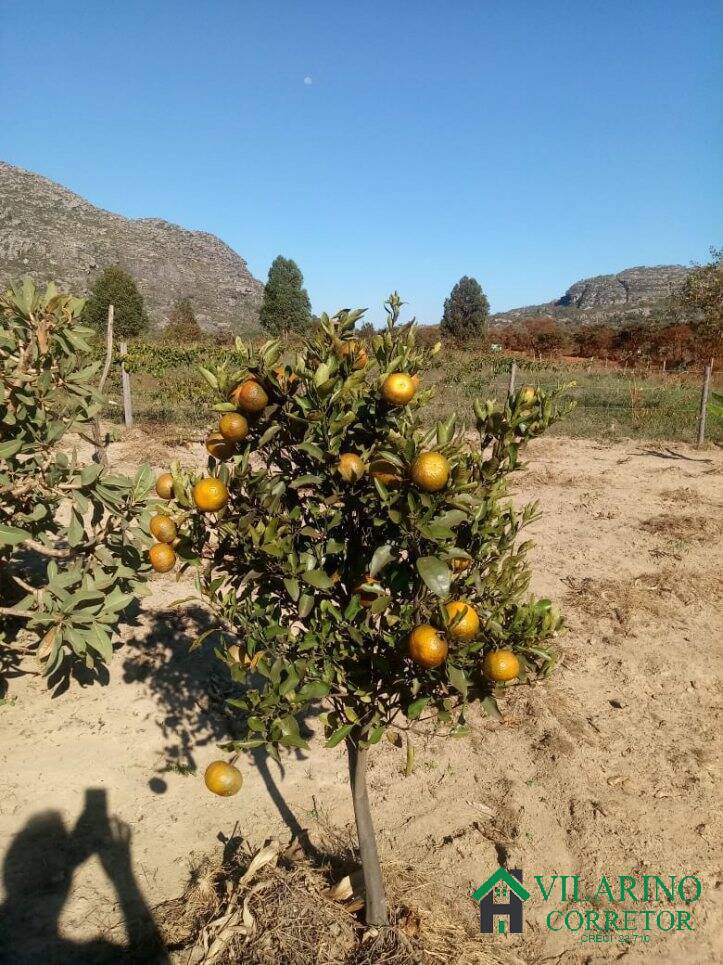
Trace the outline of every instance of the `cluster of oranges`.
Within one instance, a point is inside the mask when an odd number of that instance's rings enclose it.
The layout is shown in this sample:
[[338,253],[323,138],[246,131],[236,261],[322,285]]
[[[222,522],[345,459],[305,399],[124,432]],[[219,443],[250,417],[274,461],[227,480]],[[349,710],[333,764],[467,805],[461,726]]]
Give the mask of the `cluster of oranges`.
[[[459,600],[447,602],[445,608],[448,624],[445,634],[428,623],[417,625],[411,632],[408,639],[408,654],[414,662],[425,669],[432,669],[441,665],[447,658],[449,649],[447,641],[470,642],[479,634],[480,622],[478,614],[469,603]],[[520,674],[520,662],[517,656],[510,650],[501,649],[487,653],[483,661],[483,671],[488,678],[495,683],[512,681]]]

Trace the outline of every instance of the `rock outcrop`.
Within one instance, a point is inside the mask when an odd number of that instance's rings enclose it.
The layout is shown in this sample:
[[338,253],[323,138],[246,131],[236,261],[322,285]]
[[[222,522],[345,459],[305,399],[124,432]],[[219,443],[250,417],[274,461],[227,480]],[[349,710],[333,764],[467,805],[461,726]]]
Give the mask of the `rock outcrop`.
[[495,314],[491,319],[493,325],[533,317],[555,317],[563,324],[577,325],[604,321],[615,323],[631,313],[647,315],[664,308],[669,298],[680,290],[691,269],[678,265],[630,268],[614,274],[596,276],[575,282],[561,298],[546,303],[518,308]]
[[582,310],[593,309],[603,309],[621,306],[639,306],[657,303],[678,292],[685,282],[690,269],[677,265],[631,268],[612,275],[602,275],[575,282],[557,303],[561,306],[571,306]]
[[28,273],[41,282],[52,280],[77,295],[87,294],[97,274],[107,266],[118,264],[134,276],[155,325],[164,325],[177,298],[189,296],[200,324],[207,329],[232,328],[240,332],[256,325],[264,286],[251,275],[243,258],[215,235],[186,229],[156,218],[130,219],[102,210],[60,185],[31,172],[0,162],[0,284]]

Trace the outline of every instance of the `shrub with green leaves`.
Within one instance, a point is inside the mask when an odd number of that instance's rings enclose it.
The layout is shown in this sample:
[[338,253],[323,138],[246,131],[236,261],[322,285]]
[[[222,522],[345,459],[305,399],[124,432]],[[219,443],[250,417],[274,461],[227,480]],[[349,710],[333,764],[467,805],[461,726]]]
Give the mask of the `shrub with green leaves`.
[[34,654],[48,677],[69,670],[75,661],[92,672],[111,659],[114,634],[126,608],[141,591],[147,567],[142,550],[148,541],[141,526],[145,502],[153,481],[149,466],[140,469],[133,480],[113,474],[97,461],[82,462],[68,434],[74,433],[90,442],[89,433],[103,401],[92,386],[98,379],[101,362],[90,362],[89,331],[78,324],[84,301],[49,288],[40,293],[27,278],[0,297],[0,671],[18,670],[22,656]]
[[[206,475],[218,476],[227,486],[229,501],[218,513],[197,511],[192,490],[199,479],[172,465],[175,494],[168,509],[180,527],[179,556],[197,569],[198,586],[228,633],[218,654],[245,691],[231,702],[239,714],[242,738],[231,745],[236,749],[263,748],[276,759],[281,749],[307,747],[298,724],[306,715],[319,713],[330,749],[345,741],[366,885],[368,923],[384,925],[387,913],[366,794],[365,771],[368,752],[383,739],[404,745],[411,765],[410,732],[426,725],[454,737],[467,733],[473,703],[496,715],[495,684],[482,666],[488,653],[512,651],[519,678],[531,680],[550,671],[554,658],[545,643],[562,625],[552,602],[529,597],[528,543],[517,541],[522,529],[536,516],[535,506],[513,507],[504,480],[519,464],[519,448],[560,415],[556,394],[525,387],[502,405],[477,399],[474,406],[481,445],[471,447],[452,417],[427,431],[420,426],[420,407],[432,401],[432,391],[424,389],[424,370],[439,347],[418,349],[414,323],[399,324],[401,301],[395,293],[387,303],[388,325],[366,345],[354,338],[354,325],[363,312],[343,310],[331,319],[326,314],[290,365],[280,366],[281,346],[273,340],[255,352],[238,340],[235,355],[204,373],[218,395],[217,412],[233,411],[244,395],[233,390],[249,379],[262,385],[269,405],[249,422],[249,433],[224,462],[211,458]],[[410,654],[410,634],[421,625],[447,649],[446,657],[427,669]],[[426,487],[418,456],[433,453],[434,466],[448,466],[448,478],[433,476]],[[466,621],[471,609],[480,622],[470,634]],[[401,373],[391,391],[387,377]]]

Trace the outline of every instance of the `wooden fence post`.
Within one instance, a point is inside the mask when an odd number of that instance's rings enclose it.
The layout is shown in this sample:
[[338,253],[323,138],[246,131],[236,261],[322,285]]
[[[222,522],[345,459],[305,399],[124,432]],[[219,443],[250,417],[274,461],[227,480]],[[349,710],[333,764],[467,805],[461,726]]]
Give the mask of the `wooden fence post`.
[[514,394],[515,388],[515,384],[517,368],[517,365],[515,361],[513,361],[511,366],[508,387],[508,397],[510,397]]
[[698,437],[697,441],[698,447],[702,446],[705,440],[706,418],[707,406],[710,383],[713,365],[713,359],[709,359],[711,360],[706,364],[703,382],[698,423]]
[[126,428],[132,427],[133,423],[132,403],[130,377],[125,365],[124,359],[127,355],[127,343],[121,340],[120,345],[122,390],[124,414],[124,421]]
[[[106,357],[98,387],[98,392],[102,395],[112,362],[113,340],[114,307],[112,304],[108,306],[106,340]],[[93,423],[93,438],[95,449],[93,460],[107,466],[108,462],[107,455],[107,447],[108,438],[106,434],[106,446],[101,443],[100,418],[96,417]]]

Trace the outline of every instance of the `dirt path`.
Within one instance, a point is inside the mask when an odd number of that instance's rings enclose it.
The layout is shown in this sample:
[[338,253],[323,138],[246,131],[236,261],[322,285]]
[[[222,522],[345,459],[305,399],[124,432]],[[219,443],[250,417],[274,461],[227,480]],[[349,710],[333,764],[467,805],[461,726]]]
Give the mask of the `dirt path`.
[[[675,445],[684,458],[671,458],[639,444],[608,445],[556,438],[533,444],[529,466],[515,480],[519,498],[539,498],[543,517],[532,526],[534,589],[563,605],[571,629],[561,642],[562,662],[549,682],[534,689],[518,686],[503,699],[503,722],[480,718],[471,739],[418,746],[416,772],[404,779],[402,753],[384,743],[372,762],[371,796],[383,853],[429,871],[453,914],[478,927],[470,892],[504,860],[526,874],[578,874],[589,884],[604,874],[698,874],[703,884],[702,899],[692,907],[695,932],[656,934],[647,945],[585,945],[575,933],[547,931],[544,908],[527,904],[522,936],[479,938],[482,947],[511,949],[523,963],[599,961],[709,963],[719,959],[721,924],[715,901],[720,888],[718,765],[721,602],[722,456]],[[244,764],[245,786],[238,798],[211,798],[199,777],[184,773],[188,764],[202,771],[214,756],[221,731],[212,710],[216,685],[207,656],[187,653],[195,623],[203,624],[203,614],[169,610],[170,603],[189,595],[189,586],[159,577],[112,665],[108,685],[82,689],[78,684],[52,699],[35,677],[15,681],[0,712],[2,781],[0,839],[6,913],[16,933],[26,922],[34,937],[6,961],[42,961],[59,929],[68,950],[102,932],[122,942],[124,930],[109,931],[130,909],[155,904],[181,892],[193,862],[235,829],[254,843],[314,824],[319,813],[341,827],[352,820],[343,753],[323,751],[318,743],[280,770],[251,762]],[[132,872],[112,886],[102,867],[103,849],[63,861],[70,830],[84,809],[88,788],[107,792],[91,794],[84,821],[104,806],[132,829]],[[170,453],[136,436],[113,447],[114,462],[133,462],[138,452],[162,465]],[[51,863],[52,895],[38,894],[38,884]],[[123,851],[122,831],[113,845]]]

